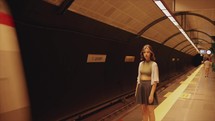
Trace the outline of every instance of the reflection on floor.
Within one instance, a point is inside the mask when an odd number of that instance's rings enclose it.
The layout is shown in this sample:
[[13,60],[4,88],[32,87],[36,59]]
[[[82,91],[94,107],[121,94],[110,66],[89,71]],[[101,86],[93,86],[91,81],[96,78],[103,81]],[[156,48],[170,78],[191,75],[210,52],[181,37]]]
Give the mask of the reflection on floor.
[[[174,83],[158,94],[160,104],[155,108],[156,121],[210,121],[215,120],[215,114],[214,116],[215,108],[215,72],[210,72],[209,77],[205,77],[204,74],[203,68],[204,67],[200,66],[197,68],[191,73],[186,74],[176,80],[175,81]],[[142,112],[141,107],[140,105],[136,105],[131,109],[114,119],[113,121],[142,121]]]

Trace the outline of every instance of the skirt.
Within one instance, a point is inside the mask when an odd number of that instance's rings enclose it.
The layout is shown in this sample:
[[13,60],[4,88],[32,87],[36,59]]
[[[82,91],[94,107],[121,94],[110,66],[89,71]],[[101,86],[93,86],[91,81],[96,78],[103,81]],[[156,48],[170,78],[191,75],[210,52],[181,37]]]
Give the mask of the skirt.
[[136,91],[136,95],[135,93],[136,97],[136,102],[139,104],[154,105],[158,105],[158,100],[157,95],[155,90],[154,96],[154,99],[152,103],[150,104],[148,100],[149,100],[149,96],[151,91],[152,84],[151,86],[151,82],[150,80],[144,81],[146,80],[142,81],[137,85]]

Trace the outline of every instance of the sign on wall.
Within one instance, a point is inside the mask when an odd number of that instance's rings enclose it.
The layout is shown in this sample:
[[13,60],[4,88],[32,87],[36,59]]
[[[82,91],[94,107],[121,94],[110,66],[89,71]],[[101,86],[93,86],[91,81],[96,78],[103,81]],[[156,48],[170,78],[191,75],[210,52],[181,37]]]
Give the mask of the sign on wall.
[[134,62],[135,60],[135,56],[125,56],[125,62]]
[[87,63],[93,63],[102,62],[106,62],[106,55],[104,54],[88,54],[87,61]]

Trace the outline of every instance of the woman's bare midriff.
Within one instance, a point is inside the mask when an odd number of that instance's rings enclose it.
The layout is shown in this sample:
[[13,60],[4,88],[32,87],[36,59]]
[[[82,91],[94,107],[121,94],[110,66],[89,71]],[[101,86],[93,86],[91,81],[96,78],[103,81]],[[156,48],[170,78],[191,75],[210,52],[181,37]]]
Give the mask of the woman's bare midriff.
[[143,75],[141,75],[140,78],[140,80],[151,80],[151,76]]

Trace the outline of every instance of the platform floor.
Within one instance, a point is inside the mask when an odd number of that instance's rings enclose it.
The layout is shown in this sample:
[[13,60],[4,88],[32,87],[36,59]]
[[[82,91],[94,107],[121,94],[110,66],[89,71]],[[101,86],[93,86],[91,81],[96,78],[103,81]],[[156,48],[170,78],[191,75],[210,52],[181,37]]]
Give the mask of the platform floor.
[[[201,66],[173,81],[175,82],[171,84],[166,88],[158,93],[159,102],[160,102],[158,106],[155,109],[155,111],[156,121],[215,121],[215,72],[210,71],[209,76],[205,77],[204,73],[204,69],[202,65]],[[142,114],[141,105],[137,105],[132,108],[126,112],[114,119],[113,121],[142,121]]]

